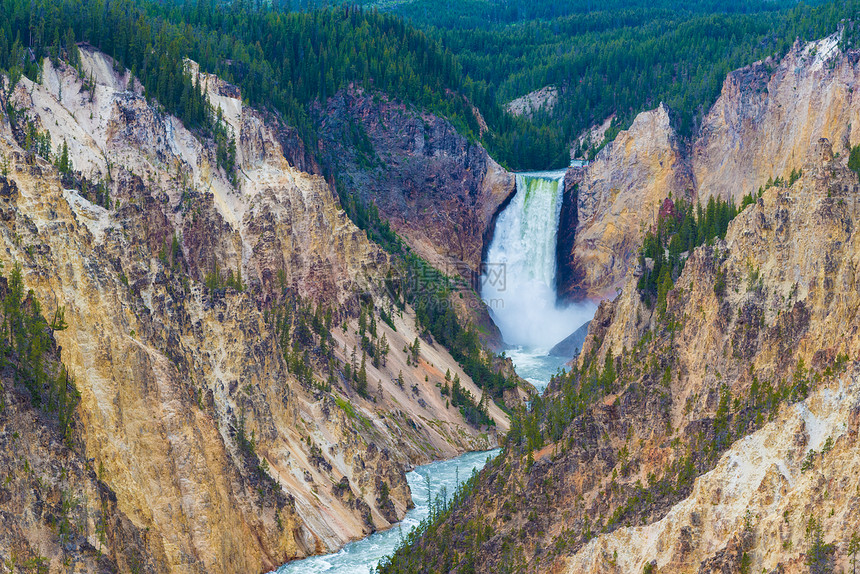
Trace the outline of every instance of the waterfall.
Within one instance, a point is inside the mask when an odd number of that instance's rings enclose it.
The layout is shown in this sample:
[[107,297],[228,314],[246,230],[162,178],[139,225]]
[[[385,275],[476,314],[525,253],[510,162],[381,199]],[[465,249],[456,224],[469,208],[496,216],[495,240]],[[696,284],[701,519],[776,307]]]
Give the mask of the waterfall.
[[497,219],[493,238],[486,256],[482,281],[482,297],[490,309],[490,313],[508,345],[529,349],[546,351],[573,332],[593,316],[594,305],[561,306],[558,302],[555,287],[557,234],[563,194],[564,171],[516,174],[516,195]]

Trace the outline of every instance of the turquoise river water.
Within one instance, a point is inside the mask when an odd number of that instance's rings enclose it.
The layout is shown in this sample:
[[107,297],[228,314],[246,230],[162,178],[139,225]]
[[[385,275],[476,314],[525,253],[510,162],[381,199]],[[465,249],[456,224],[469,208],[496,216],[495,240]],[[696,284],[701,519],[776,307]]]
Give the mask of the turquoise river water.
[[[415,507],[409,511],[403,521],[388,530],[375,533],[366,538],[349,544],[336,553],[314,557],[289,563],[278,569],[277,574],[370,574],[374,571],[381,558],[393,552],[401,538],[429,514],[429,501],[437,495],[444,486],[449,496],[456,490],[458,477],[462,484],[471,474],[473,469],[481,469],[487,461],[500,452],[496,449],[491,451],[468,453],[454,459],[436,462],[421,466],[406,475]],[[428,491],[426,477],[429,477],[430,490]]]

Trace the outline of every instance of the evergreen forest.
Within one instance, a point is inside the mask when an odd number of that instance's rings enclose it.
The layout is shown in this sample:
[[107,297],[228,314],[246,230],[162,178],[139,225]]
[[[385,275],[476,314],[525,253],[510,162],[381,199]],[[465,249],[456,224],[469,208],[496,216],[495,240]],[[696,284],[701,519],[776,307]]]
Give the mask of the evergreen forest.
[[[86,42],[109,54],[138,77],[150,95],[187,124],[218,135],[217,110],[210,110],[183,62],[186,57],[199,62],[203,71],[214,73],[239,86],[248,103],[278,112],[313,150],[316,132],[308,109],[352,84],[379,91],[448,118],[466,137],[483,143],[497,160],[510,169],[543,169],[567,165],[572,146],[576,155],[591,157],[606,141],[577,141],[582,131],[615,115],[607,140],[629,124],[636,114],[664,102],[674,111],[679,133],[690,136],[718,95],[727,72],[757,60],[785,53],[797,39],[819,38],[836,31],[840,21],[858,13],[858,0],[834,0],[808,5],[787,0],[659,2],[570,0],[566,2],[493,0],[384,2],[349,4],[312,2],[101,0],[1,0],[3,20],[0,24],[0,69],[8,71],[13,82],[22,74],[35,79],[43,57],[63,57],[75,63],[77,43]],[[545,86],[557,86],[560,96],[554,108],[540,110],[531,117],[515,117],[505,110],[506,102]],[[481,115],[490,129],[481,130]]]

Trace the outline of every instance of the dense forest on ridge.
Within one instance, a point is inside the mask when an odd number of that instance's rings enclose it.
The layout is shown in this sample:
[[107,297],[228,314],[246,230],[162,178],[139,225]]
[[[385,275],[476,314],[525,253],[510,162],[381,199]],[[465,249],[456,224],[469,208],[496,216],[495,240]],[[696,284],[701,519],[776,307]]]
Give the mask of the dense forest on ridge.
[[[610,138],[642,111],[656,107],[662,101],[677,113],[677,127],[683,135],[691,135],[718,95],[727,72],[758,60],[784,54],[796,39],[809,40],[833,33],[841,20],[857,13],[858,3],[851,1],[816,2],[731,0],[726,2],[661,0],[656,2],[626,1],[595,2],[588,0],[549,1],[471,0],[459,2],[418,0],[402,2],[367,2],[363,4],[398,13],[453,52],[464,73],[461,89],[480,109],[493,132],[486,144],[495,158],[514,169],[540,169],[567,165],[569,147],[583,131],[615,114],[618,118]],[[511,117],[504,109],[504,103],[548,85],[559,87],[561,97],[552,110],[542,110],[529,119]],[[603,142],[590,142],[595,149]],[[579,153],[588,156],[588,146]]]
[[[74,42],[89,42],[135,72],[151,95],[192,127],[214,124],[215,112],[208,111],[181,63],[185,56],[198,61],[204,71],[215,73],[240,86],[251,105],[276,109],[312,145],[316,136],[307,106],[325,99],[352,83],[376,89],[449,118],[465,136],[482,141],[495,158],[511,169],[565,166],[572,141],[585,129],[617,113],[615,133],[641,111],[664,101],[677,112],[680,132],[689,135],[718,94],[727,71],[756,60],[785,52],[796,38],[807,39],[833,33],[840,20],[857,13],[857,1],[833,1],[812,7],[791,2],[613,2],[592,7],[589,1],[523,3],[476,0],[431,4],[423,0],[364,8],[350,6],[314,8],[315,2],[294,4],[308,9],[294,12],[290,6],[243,1],[231,3],[79,0],[2,0],[4,20],[0,26],[0,68],[33,76],[40,58],[73,51]],[[547,85],[560,87],[559,104],[530,118],[513,117],[503,108],[506,101]],[[491,128],[483,135],[473,105]]]

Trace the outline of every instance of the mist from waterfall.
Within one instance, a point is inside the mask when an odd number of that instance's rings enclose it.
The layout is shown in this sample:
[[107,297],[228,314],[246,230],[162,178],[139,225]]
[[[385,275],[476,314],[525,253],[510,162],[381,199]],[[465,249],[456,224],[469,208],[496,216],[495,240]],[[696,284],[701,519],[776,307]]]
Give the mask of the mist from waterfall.
[[516,193],[510,203],[496,220],[494,236],[487,253],[482,284],[482,297],[490,309],[491,316],[501,332],[505,342],[513,347],[545,352],[593,317],[596,306],[592,303],[559,305],[555,287],[557,234],[562,203],[564,171],[522,173],[516,175]]

